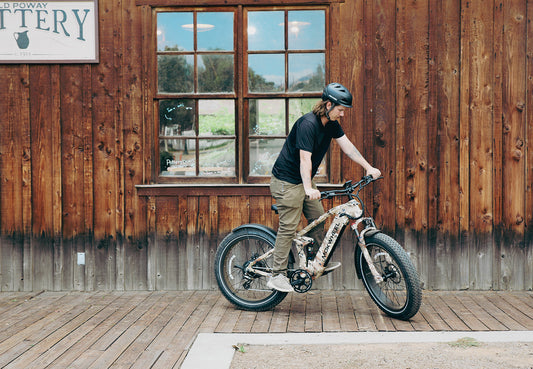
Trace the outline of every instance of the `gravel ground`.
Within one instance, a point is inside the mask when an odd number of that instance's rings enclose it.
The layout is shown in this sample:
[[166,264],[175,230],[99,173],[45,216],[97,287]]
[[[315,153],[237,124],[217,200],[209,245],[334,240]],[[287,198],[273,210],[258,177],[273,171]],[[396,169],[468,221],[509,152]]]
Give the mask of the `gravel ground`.
[[385,369],[455,369],[459,368],[480,369],[533,369],[533,343],[483,343],[466,337],[463,339],[449,343],[415,343],[393,344],[347,344],[325,345],[238,345],[230,369],[267,369],[278,368],[301,369],[323,368],[334,369],[376,368]]

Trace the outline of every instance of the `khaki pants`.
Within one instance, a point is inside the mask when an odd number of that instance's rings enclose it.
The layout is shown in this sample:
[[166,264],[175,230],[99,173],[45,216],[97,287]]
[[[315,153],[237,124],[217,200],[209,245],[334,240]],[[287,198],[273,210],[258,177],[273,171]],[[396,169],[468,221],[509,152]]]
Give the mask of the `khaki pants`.
[[[292,242],[300,222],[302,212],[309,223],[321,216],[324,212],[323,206],[319,200],[312,200],[306,199],[305,192],[302,184],[294,184],[280,180],[272,176],[270,187],[271,193],[276,202],[279,213],[279,224],[273,257],[273,275],[286,272],[289,252],[291,248]],[[316,240],[315,247],[315,252],[320,246],[324,238],[324,223],[323,222],[311,231],[308,235]],[[313,182],[313,188],[317,187]]]

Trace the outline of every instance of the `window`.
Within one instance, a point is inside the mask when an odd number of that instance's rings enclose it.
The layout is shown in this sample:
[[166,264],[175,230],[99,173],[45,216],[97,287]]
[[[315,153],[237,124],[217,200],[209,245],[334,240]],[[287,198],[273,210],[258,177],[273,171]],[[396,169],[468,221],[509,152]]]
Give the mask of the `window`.
[[[294,121],[309,111],[320,96],[326,81],[326,7],[274,9],[225,7],[182,10],[163,9],[156,13],[157,29],[157,89],[154,106],[158,112],[158,125],[159,181],[164,182],[205,182],[242,183],[265,182],[269,180],[272,166]],[[318,176],[326,179],[326,160],[319,170]]]

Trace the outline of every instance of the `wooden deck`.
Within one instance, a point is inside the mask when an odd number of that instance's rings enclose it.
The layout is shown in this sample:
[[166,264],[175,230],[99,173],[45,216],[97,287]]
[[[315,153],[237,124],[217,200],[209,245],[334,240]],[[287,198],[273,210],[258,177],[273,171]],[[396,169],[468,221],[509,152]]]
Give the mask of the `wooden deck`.
[[256,313],[237,310],[223,298],[218,291],[182,291],[126,292],[89,292],[0,293],[0,368],[179,368],[198,332],[253,333],[388,331],[484,331],[533,330],[533,292],[425,292],[421,311],[409,322],[390,319],[378,310],[364,291],[318,291],[305,294],[291,294],[273,311]]

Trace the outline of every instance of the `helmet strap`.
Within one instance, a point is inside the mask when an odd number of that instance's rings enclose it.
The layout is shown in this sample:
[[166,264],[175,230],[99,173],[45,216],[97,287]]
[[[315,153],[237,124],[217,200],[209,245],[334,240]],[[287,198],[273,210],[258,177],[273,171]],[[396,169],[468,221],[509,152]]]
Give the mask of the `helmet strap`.
[[325,112],[325,114],[327,118],[327,119],[331,121],[331,117],[330,119],[329,113],[333,110],[336,105],[335,103],[331,102],[331,104],[332,104],[330,109]]

